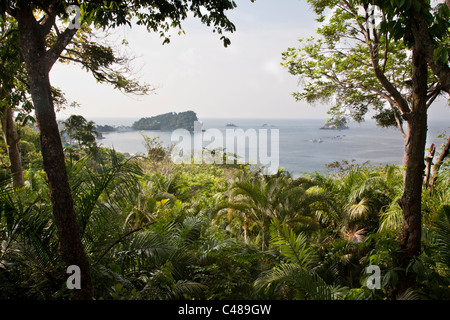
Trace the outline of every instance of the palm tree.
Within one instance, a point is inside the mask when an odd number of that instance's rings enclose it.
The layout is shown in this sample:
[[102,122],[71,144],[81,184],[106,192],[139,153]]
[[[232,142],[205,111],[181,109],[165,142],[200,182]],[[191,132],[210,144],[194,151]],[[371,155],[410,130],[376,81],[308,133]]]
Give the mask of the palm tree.
[[64,128],[60,133],[66,133],[72,139],[77,140],[79,148],[86,147],[92,151],[95,151],[96,147],[96,138],[98,134],[95,123],[92,121],[87,121],[83,116],[79,115],[72,115],[63,122]]
[[64,127],[62,131],[60,132],[64,133],[68,133],[67,134],[70,138],[71,139],[75,138],[74,136],[76,131],[81,129],[86,123],[87,121],[83,116],[79,115],[71,115],[69,118],[64,121],[63,122]]
[[244,243],[248,243],[248,235],[251,229],[255,226],[257,227],[261,241],[261,247],[263,252],[267,246],[267,227],[271,219],[275,218],[295,229],[308,231],[317,230],[320,226],[315,216],[317,210],[324,207],[324,204],[328,199],[321,194],[313,190],[314,183],[309,179],[303,178],[293,179],[289,173],[281,169],[275,175],[269,176],[262,175],[258,172],[254,172],[242,171],[232,186],[229,195],[229,199],[228,203],[222,203],[217,211],[227,216],[230,223],[233,217],[237,218],[243,230]]
[[2,287],[0,291],[0,298],[9,299],[13,298],[22,299],[32,298],[37,299],[50,299],[55,297],[54,293],[63,281],[61,277],[63,264],[58,249],[58,242],[56,234],[56,228],[53,218],[50,201],[45,195],[46,184],[44,176],[36,177],[25,172],[26,183],[23,189],[13,191],[13,189],[7,185],[7,181],[0,181],[0,240],[2,244],[0,251],[0,270],[2,281]]
[[264,252],[266,245],[266,230],[268,223],[272,217],[276,216],[276,207],[278,203],[277,199],[281,191],[286,176],[279,174],[275,177],[265,177],[257,172],[253,173],[242,171],[239,175],[232,187],[230,194],[230,199],[227,208],[228,219],[231,220],[232,217],[236,217],[236,212],[243,220],[242,225],[245,241],[248,242],[248,234],[250,226],[255,224],[259,227],[259,231],[261,235],[261,247]]
[[402,189],[402,175],[399,167],[394,165],[388,165],[383,168],[376,170],[364,167],[352,168],[348,173],[337,178],[329,177],[325,177],[317,173],[312,178],[315,183],[321,188],[325,196],[329,197],[330,210],[325,210],[320,213],[321,220],[332,224],[332,229],[340,231],[341,235],[345,235],[348,232],[359,232],[361,235],[361,230],[374,231],[378,230],[380,224],[380,220],[393,206],[401,195]]
[[277,266],[261,273],[259,277],[255,282],[255,286],[258,291],[272,292],[274,297],[318,300],[333,300],[343,298],[347,292],[346,288],[326,283],[314,270],[317,258],[313,248],[309,245],[307,236],[303,232],[297,235],[285,224],[274,218],[271,224],[271,242],[280,252],[284,260]]
[[81,136],[82,145],[86,146],[91,152],[95,153],[95,152],[97,148],[96,138],[97,138],[99,134],[96,128],[96,124],[92,121],[88,121],[82,129]]

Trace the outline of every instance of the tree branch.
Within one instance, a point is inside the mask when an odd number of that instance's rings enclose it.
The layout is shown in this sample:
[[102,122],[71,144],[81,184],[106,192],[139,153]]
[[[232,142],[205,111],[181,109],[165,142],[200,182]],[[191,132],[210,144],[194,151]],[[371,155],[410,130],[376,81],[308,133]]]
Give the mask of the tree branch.
[[442,90],[442,86],[441,85],[437,85],[433,90],[427,97],[427,110],[435,100],[438,97]]
[[46,67],[49,72],[56,61],[57,61],[61,54],[65,49],[66,47],[71,41],[73,37],[76,33],[78,31],[76,28],[70,29],[68,27],[65,31],[58,36],[57,40],[53,46],[47,51],[46,56]]
[[141,227],[134,229],[126,233],[120,237],[109,246],[98,259],[93,265],[94,266],[98,264],[101,260],[112,248],[123,240],[127,237],[134,233],[138,232],[147,227],[155,223],[156,222],[150,222],[145,225]]
[[406,143],[407,136],[404,130],[401,119],[399,118],[398,113],[394,105],[390,103],[390,106],[392,110],[393,111],[397,126],[402,136]]
[[374,71],[375,74],[380,83],[392,97],[396,101],[396,105],[400,108],[399,109],[403,116],[407,114],[411,111],[408,104],[401,94],[395,87],[386,77],[384,73],[379,66],[379,62],[378,53],[374,52],[373,48],[369,43],[370,49],[370,54]]
[[[365,30],[366,44],[367,44],[372,65],[376,77],[380,83],[392,97],[395,101],[403,117],[410,112],[410,109],[407,101],[403,97],[402,95],[389,80],[381,68],[379,64],[379,49],[380,45],[378,41],[379,38],[374,30],[374,40],[371,39],[369,30]],[[366,11],[366,22],[369,18],[368,14]],[[361,28],[365,28],[361,24],[360,25]]]
[[37,7],[39,7],[45,13],[44,17],[40,20],[39,21],[40,29],[43,35],[43,36],[47,35],[50,31],[55,22],[56,16],[57,15],[53,12],[56,6],[58,1],[53,1],[47,6],[46,6],[39,0],[32,0],[31,2]]
[[432,187],[435,185],[438,175],[438,170],[439,172],[440,167],[443,163],[445,158],[448,156],[450,147],[450,136],[449,136],[445,146],[444,147],[437,161],[433,166],[433,172],[429,187],[431,188]]
[[4,0],[0,1],[2,2],[6,9],[6,12],[11,16],[15,18],[16,18],[17,14],[17,10],[16,8],[12,8],[9,4],[9,1],[5,1]]
[[430,36],[428,32],[428,25],[422,16],[418,16],[418,28],[412,28],[412,31],[417,49],[422,54],[435,75],[438,77],[442,86],[442,90],[446,92],[450,95],[450,67],[439,60],[436,61],[434,58],[434,53],[435,47]]
[[436,147],[434,143],[432,144],[431,145],[429,151],[424,160],[425,160],[425,166],[426,164],[425,173],[424,183],[426,188],[430,187],[429,186],[429,182],[431,171],[432,161],[434,157]]
[[385,48],[383,65],[382,70],[384,74],[386,70],[386,68],[388,58],[389,38],[389,34],[386,34],[385,37]]
[[8,36],[14,32],[18,32],[20,30],[16,29],[10,29],[1,37],[0,41],[4,41]]

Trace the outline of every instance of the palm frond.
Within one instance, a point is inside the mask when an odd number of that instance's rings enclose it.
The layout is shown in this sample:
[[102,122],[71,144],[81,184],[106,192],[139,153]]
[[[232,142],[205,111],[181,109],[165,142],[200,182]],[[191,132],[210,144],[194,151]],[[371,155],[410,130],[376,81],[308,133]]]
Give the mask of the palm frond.
[[297,264],[303,267],[307,267],[313,260],[314,255],[312,250],[309,246],[307,242],[307,238],[305,234],[301,233],[299,235],[295,235],[295,233],[284,224],[280,224],[280,222],[278,219],[274,218],[271,225],[271,241],[272,245],[278,248],[281,252],[288,260],[289,262]]
[[110,155],[112,164],[99,164],[92,169],[84,167],[87,159],[85,157],[78,162],[70,163],[69,168],[70,175],[69,176],[80,229],[80,233],[82,237],[88,237],[91,241],[98,232],[94,227],[104,225],[109,218],[108,214],[113,213],[119,208],[127,206],[127,201],[136,198],[139,190],[139,184],[137,179],[141,174],[140,168],[130,159],[121,162],[112,150]]
[[204,285],[196,282],[185,280],[178,280],[175,284],[175,285],[172,292],[171,293],[171,299],[180,300],[182,300],[186,298],[186,296],[191,297],[196,297],[200,296],[203,291],[207,289],[207,286]]
[[413,289],[409,288],[403,292],[400,296],[396,297],[396,300],[420,300],[420,297]]
[[142,267],[155,265],[159,265],[169,257],[173,251],[173,248],[169,242],[163,239],[156,233],[149,231],[145,231],[133,234],[123,240],[114,250],[115,262],[124,266],[124,267],[133,269],[139,266]]
[[437,251],[436,253],[438,262],[445,266],[447,270],[450,270],[450,222],[449,215],[450,209],[449,212],[441,214],[439,218],[433,225],[432,231],[434,231],[435,239],[435,244]]
[[199,239],[201,232],[202,228],[206,222],[197,217],[186,217],[180,225],[178,226],[176,235],[178,239],[178,241],[181,245],[185,245],[190,244]]
[[297,299],[320,300],[335,300],[341,298],[345,295],[346,288],[332,285],[328,285],[316,274],[309,271],[297,264],[291,263],[285,263],[264,273],[256,280],[254,285],[257,290],[263,290],[275,284],[281,284],[297,290]]
[[397,202],[398,201],[394,201],[385,212],[382,213],[380,219],[380,223],[379,232],[386,231],[393,231],[400,230],[403,222],[403,214],[401,209]]
[[369,205],[370,200],[366,198],[363,198],[362,200],[355,204],[348,206],[348,213],[351,220],[355,220],[365,216],[371,211],[371,209]]

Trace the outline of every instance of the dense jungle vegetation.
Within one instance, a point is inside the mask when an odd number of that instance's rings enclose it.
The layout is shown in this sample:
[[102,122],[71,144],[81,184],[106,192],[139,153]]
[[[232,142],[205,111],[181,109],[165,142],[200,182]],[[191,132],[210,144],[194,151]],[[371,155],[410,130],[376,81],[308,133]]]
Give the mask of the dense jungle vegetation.
[[[398,166],[371,167],[335,163],[326,174],[306,174],[296,179],[281,168],[276,175],[264,176],[256,169],[240,165],[174,165],[169,158],[168,150],[154,141],[148,144],[148,156],[132,157],[89,143],[65,147],[67,169],[83,245],[91,265],[96,299],[347,299],[450,299],[450,293],[450,164],[448,160],[442,168],[436,186],[430,191],[424,188],[422,210],[423,216],[422,253],[405,270],[397,265],[398,242],[402,220],[401,210],[397,203],[403,189],[403,170]],[[45,173],[43,169],[38,134],[30,126],[24,126],[21,144],[24,167],[25,187],[13,190],[9,171],[1,169],[0,214],[0,299],[67,299],[72,297],[72,290],[68,290],[66,267],[58,251],[58,241]],[[416,285],[397,296],[393,290],[401,273],[413,275]],[[367,282],[372,274],[365,271],[369,265],[377,265],[381,271],[380,289],[369,289]],[[5,145],[2,141],[1,160],[6,163]]]

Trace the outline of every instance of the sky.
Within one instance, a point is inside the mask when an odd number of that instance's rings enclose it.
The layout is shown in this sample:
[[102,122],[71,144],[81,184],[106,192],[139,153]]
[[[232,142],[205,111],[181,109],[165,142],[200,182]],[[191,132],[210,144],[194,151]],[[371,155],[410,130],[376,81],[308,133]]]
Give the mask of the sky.
[[[50,74],[52,85],[63,90],[68,100],[77,102],[80,107],[73,108],[69,107],[57,114],[58,119],[63,119],[72,114],[79,114],[89,119],[96,118],[135,118],[148,117],[169,112],[196,111],[198,118],[297,118],[301,119],[316,118],[326,119],[329,105],[309,105],[304,102],[296,102],[291,94],[299,90],[297,77],[291,75],[281,65],[281,53],[290,47],[296,47],[300,38],[306,38],[314,35],[318,25],[313,11],[305,0],[257,0],[254,4],[248,0],[236,0],[238,7],[227,14],[236,27],[236,32],[227,34],[231,41],[231,45],[225,48],[218,34],[212,32],[212,29],[192,18],[185,21],[183,28],[186,34],[181,35],[173,34],[169,44],[162,45],[162,40],[158,34],[150,33],[144,28],[135,25],[131,28],[125,27],[116,30],[108,36],[108,40],[119,45],[119,49],[135,57],[133,64],[135,75],[141,82],[151,85],[155,90],[147,96],[127,96],[107,85],[97,83],[91,74],[74,65],[56,64]],[[429,114],[430,118],[450,118],[450,108],[446,100],[442,99],[431,108]],[[128,43],[127,48],[121,45],[121,39],[126,39]]]

